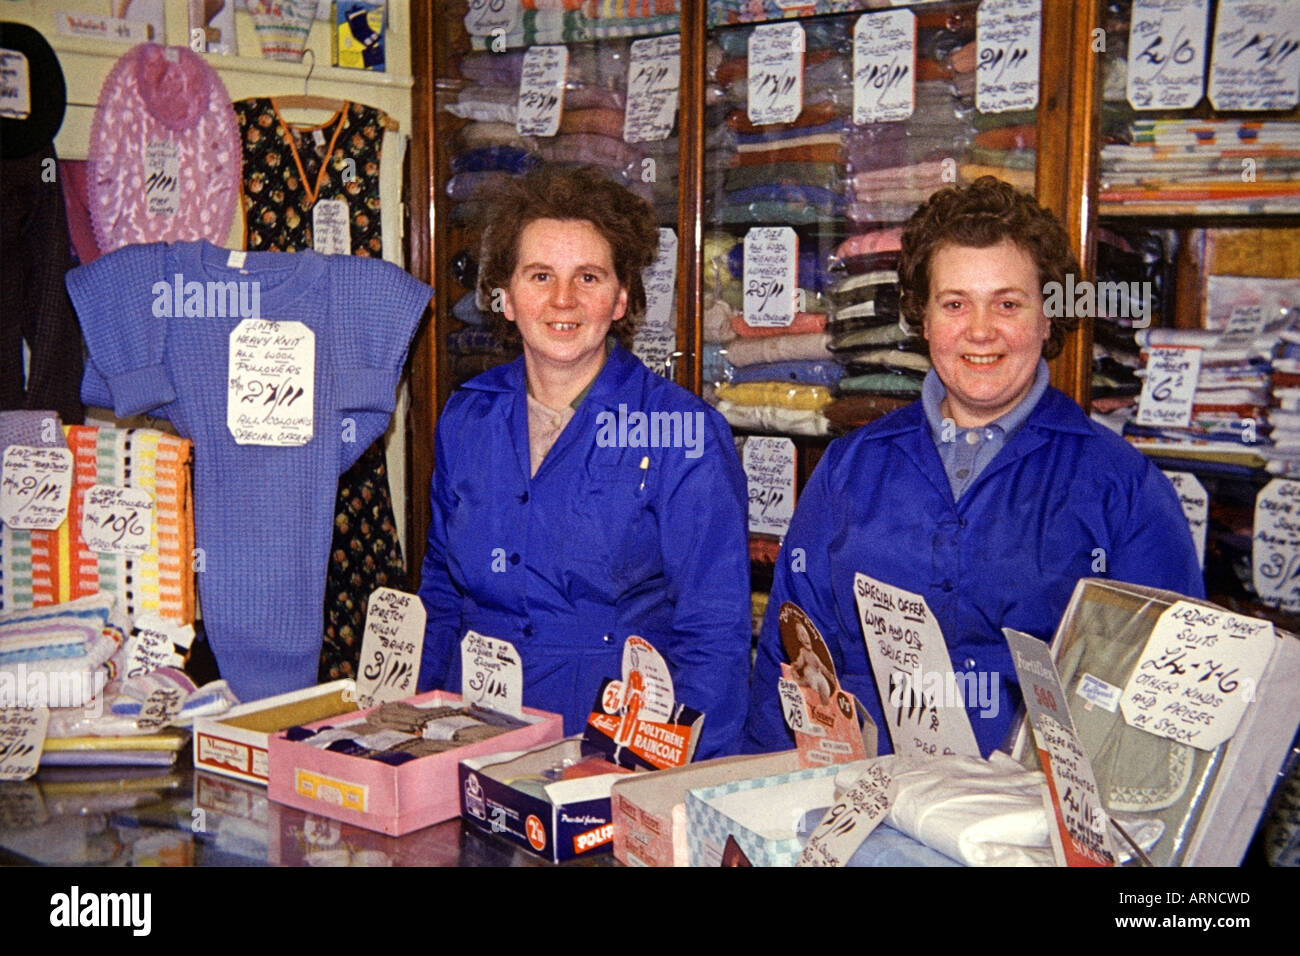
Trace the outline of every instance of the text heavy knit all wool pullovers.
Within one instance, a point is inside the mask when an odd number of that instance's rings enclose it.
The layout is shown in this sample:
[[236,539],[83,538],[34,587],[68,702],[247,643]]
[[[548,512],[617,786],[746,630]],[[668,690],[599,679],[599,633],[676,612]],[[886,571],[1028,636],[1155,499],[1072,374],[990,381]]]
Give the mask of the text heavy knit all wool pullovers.
[[[144,412],[169,419],[180,434],[194,441],[196,538],[202,561],[196,563],[203,618],[221,673],[242,700],[256,699],[315,683],[321,643],[323,598],[337,478],[388,427],[402,364],[431,289],[385,261],[313,253],[248,253],[243,268],[231,268],[228,252],[206,242],[129,246],[68,273],[67,284],[90,351],[82,397],[91,405],[110,404],[120,418]],[[261,319],[304,323],[316,336],[311,440],[296,446],[237,444],[226,424],[230,334],[245,317],[238,314],[175,315],[160,305],[161,290],[180,282],[255,284]]]

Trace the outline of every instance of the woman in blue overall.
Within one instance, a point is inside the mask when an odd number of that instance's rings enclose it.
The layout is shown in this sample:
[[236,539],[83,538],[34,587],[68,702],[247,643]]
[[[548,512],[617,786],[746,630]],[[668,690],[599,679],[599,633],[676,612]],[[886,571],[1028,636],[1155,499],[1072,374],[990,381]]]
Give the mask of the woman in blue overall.
[[437,424],[431,522],[420,590],[428,614],[419,688],[461,688],[460,642],[468,630],[511,642],[522,657],[524,704],[563,714],[566,735],[581,731],[605,677],[619,678],[623,645],[628,635],[638,634],[655,646],[668,662],[677,700],[706,714],[696,757],[735,753],[744,716],[750,650],[746,483],[726,421],[698,398],[652,372],[625,348],[647,303],[641,273],[657,256],[658,232],[650,205],[596,171],[542,167],[493,196],[482,243],[478,284],[499,332],[522,338],[523,356],[470,380],[448,400]]

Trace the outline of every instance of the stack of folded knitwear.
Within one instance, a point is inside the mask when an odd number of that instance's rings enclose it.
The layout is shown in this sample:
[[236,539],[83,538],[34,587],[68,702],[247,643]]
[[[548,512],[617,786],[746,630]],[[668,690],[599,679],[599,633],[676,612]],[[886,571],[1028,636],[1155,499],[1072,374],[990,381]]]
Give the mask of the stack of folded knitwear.
[[1166,257],[1164,237],[1155,231],[1131,231],[1122,233],[1102,226],[1098,231],[1096,272],[1098,287],[1116,289],[1118,298],[1109,295],[1096,297],[1097,314],[1093,325],[1093,358],[1091,382],[1091,403],[1093,412],[1104,424],[1133,417],[1142,385],[1139,373],[1144,363],[1133,334],[1138,328],[1163,325]]
[[509,48],[678,33],[680,29],[680,0],[520,0],[521,14],[514,29],[500,36],[471,36],[472,49],[484,51],[493,50],[493,41],[502,42]]
[[1272,446],[1265,450],[1266,469],[1272,474],[1300,477],[1300,316],[1281,332],[1273,360],[1272,394],[1269,412]]

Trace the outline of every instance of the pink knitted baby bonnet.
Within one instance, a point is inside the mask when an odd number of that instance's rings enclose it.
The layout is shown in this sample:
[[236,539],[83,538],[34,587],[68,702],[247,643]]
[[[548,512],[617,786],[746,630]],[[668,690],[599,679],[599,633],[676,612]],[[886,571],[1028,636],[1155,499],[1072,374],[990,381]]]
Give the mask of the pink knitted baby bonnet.
[[[241,155],[237,121],[225,88],[216,72],[199,56],[184,47],[165,47],[147,42],[131,49],[118,60],[106,78],[92,122],[87,175],[87,196],[96,238],[104,254],[130,243],[207,239],[221,246],[227,238],[241,189]],[[159,172],[160,165],[149,166],[145,158],[152,143],[156,158],[160,149],[175,156],[179,193],[169,205],[174,211],[150,212],[145,182],[150,168]]]

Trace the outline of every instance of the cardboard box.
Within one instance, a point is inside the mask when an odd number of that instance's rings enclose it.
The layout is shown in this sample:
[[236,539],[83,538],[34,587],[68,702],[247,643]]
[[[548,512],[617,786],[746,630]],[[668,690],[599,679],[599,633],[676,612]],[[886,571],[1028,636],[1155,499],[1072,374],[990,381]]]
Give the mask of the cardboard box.
[[798,752],[794,750],[773,754],[719,758],[669,770],[623,778],[613,784],[611,794],[612,821],[614,825],[613,855],[621,863],[632,866],[689,866],[685,796],[689,789],[716,786],[738,780],[777,775],[797,770],[800,766]]
[[[532,723],[485,740],[395,765],[318,748],[307,743],[289,740],[283,730],[269,740],[270,775],[268,793],[271,799],[303,810],[392,835],[401,835],[456,816],[460,807],[457,791],[457,765],[460,760],[535,746],[562,738],[562,716],[525,706],[524,719]],[[405,699],[415,706],[452,706],[460,704],[461,696],[444,691],[432,691]],[[369,709],[344,722],[326,719],[307,725],[309,729],[345,725],[362,719]]]
[[193,731],[193,761],[196,768],[264,785],[268,782],[268,739],[274,732],[356,711],[354,680],[344,679],[239,705],[220,715],[195,719]]
[[732,781],[720,785],[688,790],[686,796],[687,835],[691,866],[720,867],[729,836],[754,866],[794,866],[803,850],[797,835],[798,823],[809,810],[829,807],[835,801],[834,778],[851,763],[804,769],[771,776]]

